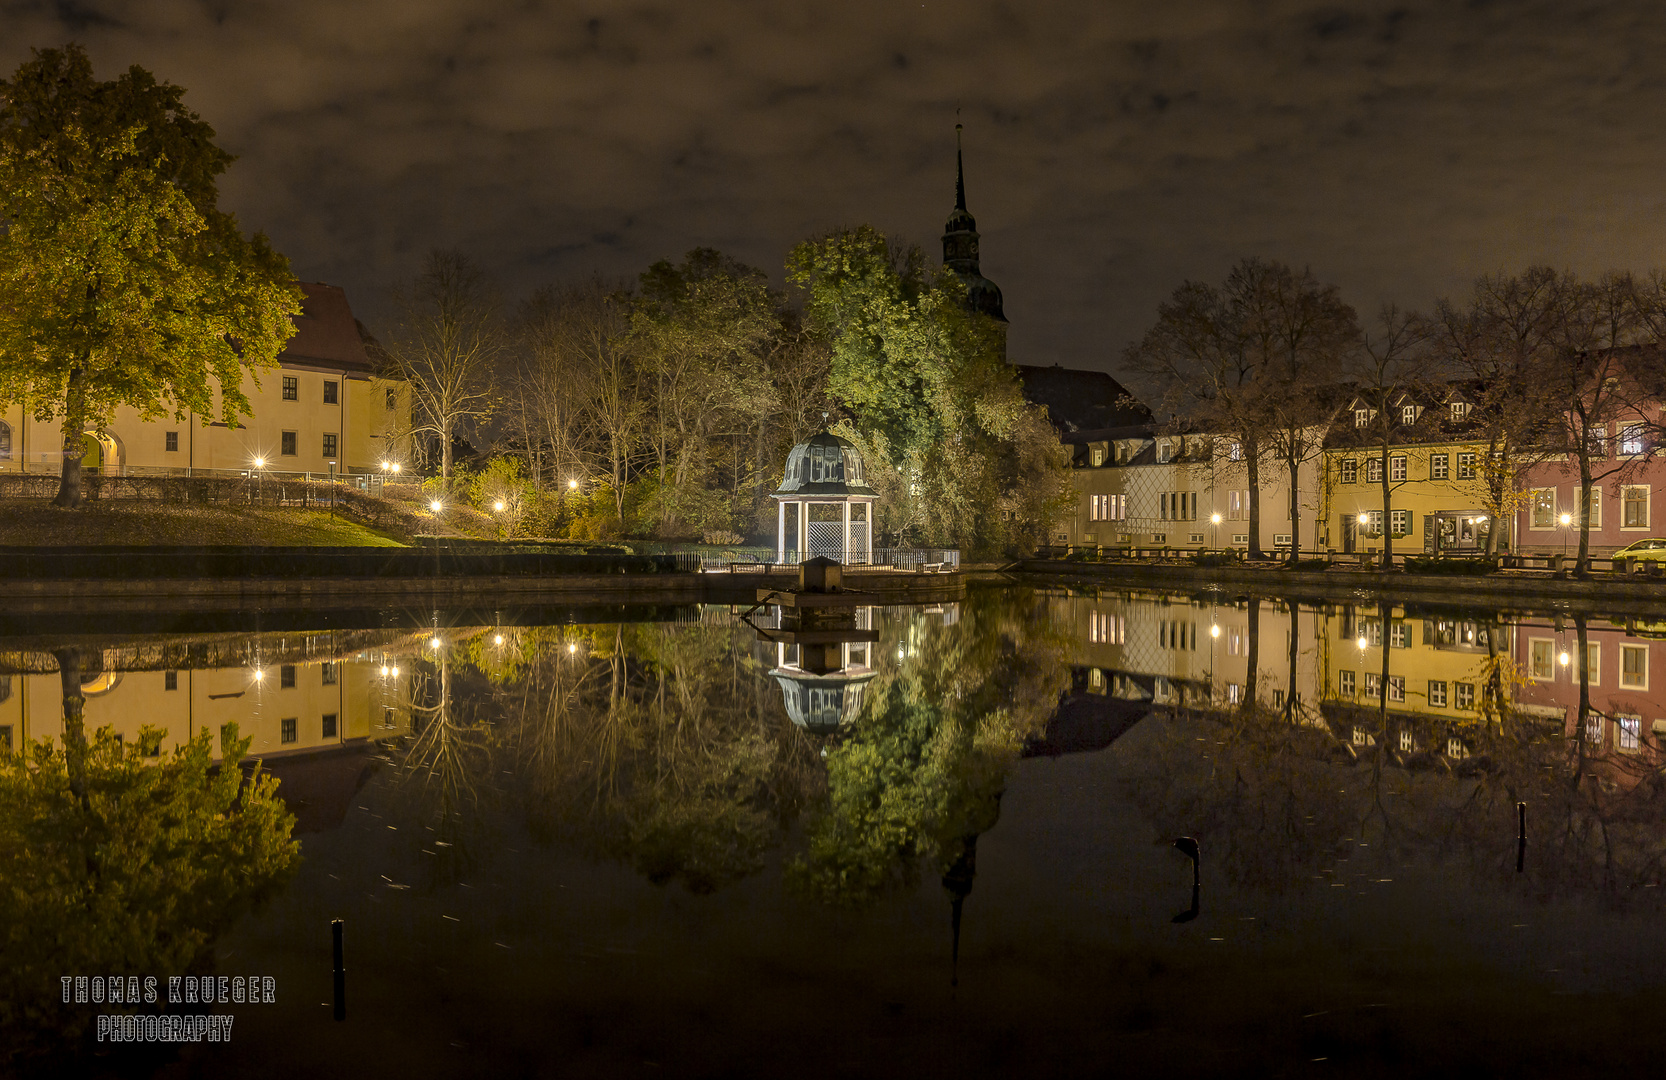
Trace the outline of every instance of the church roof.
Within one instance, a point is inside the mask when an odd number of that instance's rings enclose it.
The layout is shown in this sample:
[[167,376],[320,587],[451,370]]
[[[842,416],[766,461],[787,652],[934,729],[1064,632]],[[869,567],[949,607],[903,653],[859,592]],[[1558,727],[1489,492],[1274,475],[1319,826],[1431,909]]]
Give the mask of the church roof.
[[1017,367],[1026,400],[1046,407],[1053,425],[1062,433],[1131,427],[1150,424],[1153,418],[1149,410],[1141,404],[1115,379],[1106,372],[1063,368],[1059,366],[1021,366]]
[[956,204],[946,222],[943,237],[943,265],[955,273],[967,288],[967,304],[971,309],[982,312],[1001,322],[1006,322],[1001,291],[996,284],[980,274],[977,225],[966,205],[963,159],[960,143],[961,125],[957,124],[957,161]]

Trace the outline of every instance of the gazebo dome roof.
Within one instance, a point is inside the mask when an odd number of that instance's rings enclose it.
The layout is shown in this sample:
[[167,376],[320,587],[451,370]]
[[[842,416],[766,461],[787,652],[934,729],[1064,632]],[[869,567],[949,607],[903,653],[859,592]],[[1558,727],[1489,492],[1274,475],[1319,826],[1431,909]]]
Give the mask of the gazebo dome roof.
[[793,723],[815,735],[830,734],[854,720],[860,711],[866,686],[877,674],[871,670],[854,673],[842,672],[819,677],[787,667],[770,672],[782,691],[786,712]]
[[866,484],[861,454],[850,441],[824,430],[792,448],[787,458],[782,486],[773,494],[780,496],[858,496],[877,497],[877,492]]

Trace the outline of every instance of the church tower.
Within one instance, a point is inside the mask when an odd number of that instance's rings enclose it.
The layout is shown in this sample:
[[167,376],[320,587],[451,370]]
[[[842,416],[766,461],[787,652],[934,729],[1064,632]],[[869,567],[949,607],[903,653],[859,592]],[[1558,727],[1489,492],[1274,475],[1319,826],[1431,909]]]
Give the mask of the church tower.
[[957,124],[957,161],[956,204],[947,221],[943,238],[943,265],[952,271],[966,284],[969,306],[1003,323],[1007,321],[1003,313],[1001,291],[993,282],[981,276],[979,269],[979,237],[975,220],[966,207],[963,159],[961,140],[962,125]]

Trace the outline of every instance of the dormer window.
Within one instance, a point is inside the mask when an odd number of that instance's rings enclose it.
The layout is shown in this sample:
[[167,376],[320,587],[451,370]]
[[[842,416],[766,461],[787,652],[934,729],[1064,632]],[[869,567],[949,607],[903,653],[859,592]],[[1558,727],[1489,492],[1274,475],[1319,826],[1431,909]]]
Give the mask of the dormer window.
[[1090,449],[1090,463],[1092,467],[1099,467],[1103,465],[1105,456],[1103,447],[1095,446]]
[[1371,419],[1371,410],[1367,408],[1355,408],[1354,413],[1356,428],[1363,428],[1367,426]]
[[1166,463],[1170,461],[1172,457],[1172,445],[1166,440],[1159,440],[1157,444],[1157,459],[1159,463]]
[[1450,404],[1450,419],[1454,422],[1459,422],[1467,418],[1470,410],[1470,403],[1459,401],[1455,401]]
[[1402,424],[1409,425],[1414,424],[1418,417],[1419,410],[1417,406],[1413,404],[1407,404],[1402,406]]

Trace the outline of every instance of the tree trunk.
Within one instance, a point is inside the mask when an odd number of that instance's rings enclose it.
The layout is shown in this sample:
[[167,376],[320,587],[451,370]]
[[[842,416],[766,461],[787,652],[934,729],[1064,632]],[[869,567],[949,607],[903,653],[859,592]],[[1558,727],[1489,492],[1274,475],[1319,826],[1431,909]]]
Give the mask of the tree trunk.
[[1295,723],[1298,719],[1298,714],[1296,709],[1297,691],[1299,636],[1299,604],[1290,600],[1287,605],[1289,616],[1288,666],[1285,716],[1288,722]]
[[1245,690],[1243,699],[1240,703],[1240,710],[1249,711],[1256,700],[1259,635],[1259,598],[1253,596],[1249,599],[1246,631],[1247,641],[1247,664]]
[[1586,757],[1597,753],[1601,748],[1588,745],[1588,718],[1591,712],[1587,666],[1588,654],[1588,632],[1586,616],[1574,615],[1578,653],[1579,695],[1576,723],[1578,727],[1576,738],[1579,749],[1571,786],[1577,788],[1581,778]]
[[1249,505],[1249,529],[1247,559],[1258,560],[1264,557],[1260,543],[1260,499],[1258,463],[1259,449],[1255,439],[1244,437],[1242,443],[1246,462]]
[[1578,456],[1580,469],[1580,496],[1576,509],[1580,516],[1580,539],[1575,571],[1575,576],[1583,578],[1589,576],[1589,543],[1591,495],[1593,486],[1588,449],[1582,449]]
[[[1295,443],[1291,442],[1291,452],[1287,456],[1287,464],[1289,476],[1289,513],[1291,525],[1290,542],[1290,552],[1287,565],[1292,569],[1296,568],[1299,562],[1300,542],[1299,475],[1300,460],[1295,450]],[[1296,438],[1296,432],[1290,432],[1292,439]]]
[[71,790],[85,805],[87,798],[87,779],[86,762],[88,746],[84,729],[84,712],[85,700],[80,677],[83,665],[83,655],[78,648],[61,648],[54,651],[60,673],[64,721],[64,740],[67,769]]
[[1489,496],[1494,503],[1489,508],[1489,525],[1486,555],[1489,559],[1497,555],[1499,536],[1503,521],[1503,512],[1509,486],[1505,474],[1508,457],[1508,440],[1495,437],[1489,444],[1485,462],[1477,463],[1484,469],[1487,479]]
[[442,478],[442,492],[449,496],[453,462],[453,451],[451,433],[451,428],[449,424],[441,424],[440,438],[441,444]]
[[1392,487],[1389,470],[1390,445],[1386,434],[1382,448],[1380,464],[1381,476],[1383,524],[1383,548],[1380,569],[1386,572],[1392,568],[1392,527],[1393,517],[1391,505],[1391,497]]
[[85,375],[83,367],[77,367],[70,370],[66,392],[65,411],[62,428],[63,450],[59,490],[52,504],[64,508],[75,508],[83,505],[82,463],[86,416]]

